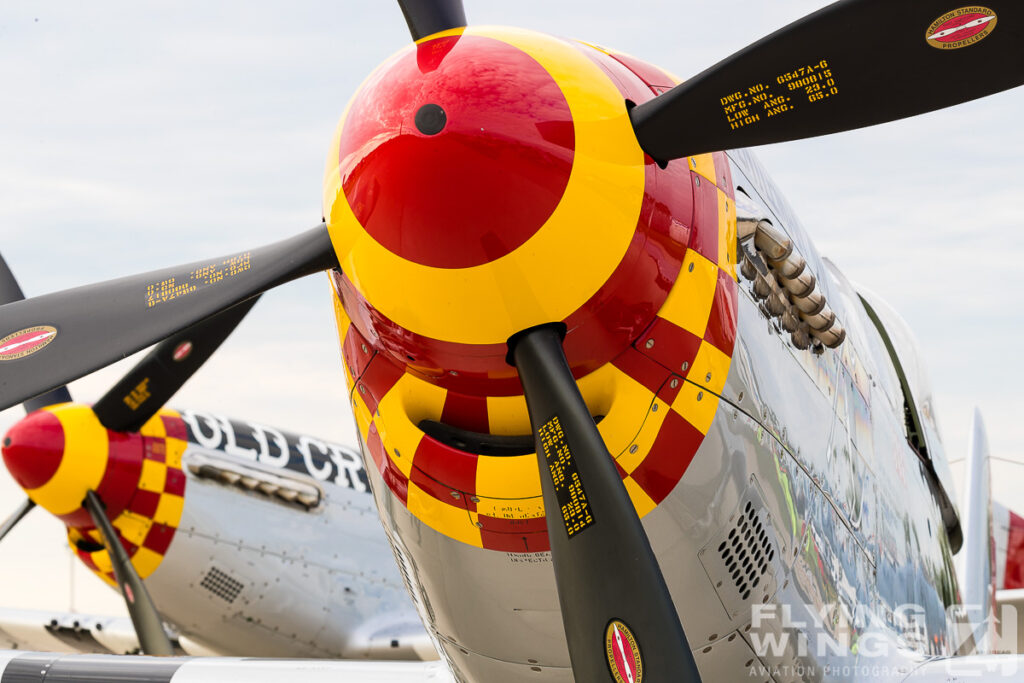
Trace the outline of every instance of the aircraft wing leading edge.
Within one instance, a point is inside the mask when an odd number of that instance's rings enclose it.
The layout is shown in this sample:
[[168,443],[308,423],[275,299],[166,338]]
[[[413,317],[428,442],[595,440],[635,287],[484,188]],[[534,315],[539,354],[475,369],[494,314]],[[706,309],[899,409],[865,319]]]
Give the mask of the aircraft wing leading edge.
[[58,680],[98,680],[115,681],[144,680],[150,683],[223,683],[227,680],[243,680],[252,683],[276,683],[283,680],[301,680],[307,683],[427,683],[455,683],[443,662],[373,662],[310,660],[277,660],[242,658],[198,658],[176,657],[164,658],[116,655],[87,655],[13,651],[0,651],[0,683],[28,683]]

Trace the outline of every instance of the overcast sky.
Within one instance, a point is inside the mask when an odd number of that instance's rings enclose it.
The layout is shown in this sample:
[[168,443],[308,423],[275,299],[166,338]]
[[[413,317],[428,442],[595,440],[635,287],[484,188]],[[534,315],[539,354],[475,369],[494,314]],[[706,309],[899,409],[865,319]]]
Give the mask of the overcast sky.
[[[335,124],[350,96],[373,67],[408,42],[398,3],[384,2],[83,2],[6,0],[0,7],[0,248],[30,295],[238,251],[288,236],[319,222],[322,165]],[[827,138],[764,148],[757,151],[823,251],[855,280],[872,288],[904,315],[921,341],[936,395],[937,409],[950,458],[963,457],[972,406],[982,407],[995,455],[1024,461],[1019,425],[1024,403],[1017,390],[1024,376],[1016,351],[1024,320],[1018,297],[1024,249],[1021,185],[1024,181],[1023,91],[1015,91],[917,119]],[[270,293],[173,404],[212,410],[354,444],[326,279],[317,276]],[[698,72],[734,51],[822,5],[809,0],[685,2],[677,0],[467,2],[470,22],[518,25],[608,45],[664,66],[683,77]],[[38,511],[0,546],[0,605],[65,609],[69,604],[68,556],[61,525]],[[82,571],[77,574],[76,609],[109,612],[120,609],[115,596]],[[994,464],[996,494],[1021,510],[1021,466]],[[122,364],[71,385],[77,400],[93,401],[127,369]],[[0,471],[0,516],[20,503],[22,492]],[[0,413],[0,431],[22,416],[20,409]]]

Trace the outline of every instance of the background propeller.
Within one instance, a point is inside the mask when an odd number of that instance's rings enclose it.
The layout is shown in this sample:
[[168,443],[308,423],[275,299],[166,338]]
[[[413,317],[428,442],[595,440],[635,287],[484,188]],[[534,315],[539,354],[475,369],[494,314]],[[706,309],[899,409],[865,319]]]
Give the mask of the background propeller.
[[[139,430],[202,365],[231,333],[255,304],[259,294],[163,340],[92,407],[101,424],[108,429],[122,432]],[[160,615],[105,512],[105,507],[95,491],[89,490],[84,505],[101,534],[142,650],[146,654],[168,656],[174,654],[173,647],[164,630]],[[0,304],[23,300],[23,294],[9,266],[0,256]],[[62,386],[25,403],[27,413],[52,404],[72,401],[67,388]],[[27,498],[0,527],[0,541],[37,504]]]
[[[107,365],[285,282],[338,265],[325,224],[298,235],[248,252],[81,287],[0,306],[0,410],[44,392]],[[5,360],[3,340],[42,326],[55,331],[46,345],[23,357]]]
[[[663,161],[706,152],[795,140],[883,123],[947,107],[1024,84],[1024,5],[1014,0],[994,0],[984,3],[991,16],[984,12],[951,18],[953,28],[942,18],[958,7],[945,0],[841,0],[801,19],[738,52],[659,97],[632,108],[631,115],[640,146],[654,158]],[[957,32],[956,25],[970,21],[981,22]],[[955,32],[940,36],[944,27]]]
[[162,620],[149,594],[120,541],[118,536],[106,514],[102,503],[95,491],[87,491],[85,505],[96,526],[100,531],[111,561],[117,582],[121,590],[142,651],[147,655],[170,656],[174,654],[173,647],[164,630]]
[[[535,437],[540,469],[547,526],[565,633],[576,681],[612,681],[607,650],[610,626],[623,623],[636,638],[645,681],[700,681],[699,674],[669,591],[639,517],[573,377],[562,347],[562,333],[552,326],[526,330],[510,340],[510,353],[522,384]],[[614,634],[613,650],[621,648],[624,660],[628,656],[622,635]]]

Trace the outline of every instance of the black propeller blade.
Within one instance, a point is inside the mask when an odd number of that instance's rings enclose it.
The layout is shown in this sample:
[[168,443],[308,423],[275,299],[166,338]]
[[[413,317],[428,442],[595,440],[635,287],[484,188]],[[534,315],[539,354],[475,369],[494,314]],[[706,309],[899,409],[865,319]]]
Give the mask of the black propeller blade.
[[30,499],[26,498],[24,502],[0,525],[0,540],[2,540],[28,513],[37,505]]
[[609,657],[619,653],[625,661],[635,655],[641,658],[644,681],[700,681],[699,674],[660,568],[635,509],[571,373],[562,348],[560,332],[549,326],[525,331],[510,340],[511,355],[522,383],[537,446],[549,535],[563,621],[576,681],[613,681]]
[[775,32],[655,99],[635,107],[630,114],[642,149],[661,162],[693,154],[800,139],[883,123],[973,100],[1024,83],[1024,5],[1017,0],[990,0],[984,7],[956,5],[945,0],[841,0]]
[[429,35],[454,28],[459,28],[467,25],[466,17],[462,0],[398,0],[413,39],[417,41]]
[[100,531],[112,563],[117,582],[121,589],[142,650],[146,655],[170,656],[174,654],[172,646],[163,628],[162,620],[141,579],[138,575],[106,514],[102,503],[94,491],[89,491],[84,502],[96,526]]
[[92,406],[102,426],[115,431],[126,432],[138,431],[181,387],[209,358],[233,331],[258,300],[257,296],[169,337],[160,343],[98,401]]
[[142,274],[11,303],[0,307],[0,410],[96,370],[283,283],[338,265],[325,224],[277,243],[232,256]]
[[[0,254],[0,306],[10,303],[23,300],[24,298],[23,292],[4,258]],[[66,387],[61,386],[46,393],[24,402],[24,408],[28,414],[36,410],[48,406],[71,401],[71,397]]]

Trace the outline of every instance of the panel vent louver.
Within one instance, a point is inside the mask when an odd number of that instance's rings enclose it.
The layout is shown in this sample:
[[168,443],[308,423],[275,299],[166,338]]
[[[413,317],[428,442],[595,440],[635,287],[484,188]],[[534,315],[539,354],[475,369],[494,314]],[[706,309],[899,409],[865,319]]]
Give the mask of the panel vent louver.
[[784,571],[784,559],[787,555],[787,544],[780,537],[757,484],[753,481],[728,520],[697,554],[728,615],[739,622],[750,617],[752,605],[767,602],[775,595]]
[[224,600],[229,603],[233,603],[240,593],[244,586],[244,584],[230,576],[216,567],[212,567],[202,580],[200,586],[216,596]]
[[748,600],[752,590],[758,587],[770,567],[770,562],[774,559],[775,553],[763,524],[749,500],[728,535],[728,539],[719,543],[718,552],[729,573],[742,600]]

